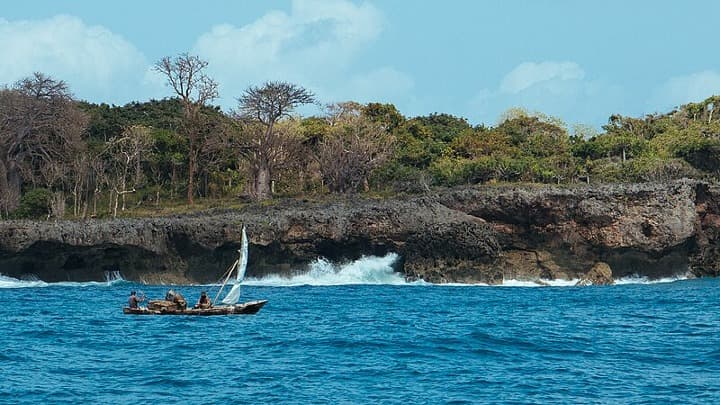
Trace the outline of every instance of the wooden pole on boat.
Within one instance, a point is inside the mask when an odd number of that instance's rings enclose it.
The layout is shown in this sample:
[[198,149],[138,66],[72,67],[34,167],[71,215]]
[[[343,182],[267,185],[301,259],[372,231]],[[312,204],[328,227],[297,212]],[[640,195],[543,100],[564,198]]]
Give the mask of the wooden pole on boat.
[[226,275],[225,279],[218,292],[213,300],[212,304],[214,307],[216,300],[217,300],[232,274],[232,270],[237,266],[239,259],[238,259],[230,266],[224,275],[226,274]]

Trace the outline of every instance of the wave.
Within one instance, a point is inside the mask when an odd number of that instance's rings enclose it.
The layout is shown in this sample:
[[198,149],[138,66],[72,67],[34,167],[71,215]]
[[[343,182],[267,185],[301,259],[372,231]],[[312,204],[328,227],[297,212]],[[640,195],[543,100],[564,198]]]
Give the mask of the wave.
[[[310,264],[307,272],[287,276],[271,274],[260,278],[246,278],[243,284],[253,286],[287,287],[307,285],[312,286],[369,285],[403,285],[426,286],[462,287],[523,287],[527,288],[544,287],[574,287],[579,280],[527,280],[505,279],[502,284],[492,285],[481,283],[452,283],[434,284],[421,280],[408,282],[402,274],[394,271],[393,266],[400,256],[394,252],[382,257],[372,256],[364,256],[357,260],[349,263],[339,264],[332,263],[324,258],[320,258]],[[109,286],[126,283],[119,271],[105,271],[106,281],[102,282],[95,281],[85,282],[57,282],[49,283],[36,278],[26,279],[17,279],[0,274],[0,288],[25,288],[59,286],[69,287]],[[668,283],[689,279],[688,275],[680,275],[658,279],[652,279],[637,275],[615,279],[615,285],[649,284]]]
[[[502,287],[575,287],[580,280],[578,279],[566,280],[560,279],[552,280],[524,281],[511,279],[509,280],[504,280],[503,284],[497,286]],[[636,276],[624,277],[615,279],[615,285],[651,284],[657,284],[675,282],[689,279],[686,275],[681,275],[657,279],[651,279],[643,276],[635,275]]]
[[[502,284],[493,285],[482,283],[450,283],[434,284],[421,280],[409,282],[405,279],[404,275],[393,270],[393,265],[400,256],[394,252],[382,257],[365,256],[353,262],[341,264],[334,264],[323,258],[319,258],[315,262],[311,263],[307,272],[287,276],[272,274],[257,278],[246,278],[243,284],[254,286],[289,287],[306,285],[315,286],[360,285],[399,285],[461,287],[519,287],[524,288],[547,287],[574,287],[581,280],[577,279],[565,280],[561,279],[551,280],[527,280],[505,279]],[[647,284],[666,283],[689,279],[684,274],[678,276],[656,279],[638,276],[620,278],[615,280],[616,285]]]
[[17,279],[10,277],[4,276],[0,273],[0,288],[12,288],[35,287],[45,287],[49,285],[49,284],[41,280],[23,280]]
[[115,271],[111,272],[105,272],[106,281],[104,282],[93,281],[85,282],[55,282],[49,283],[36,278],[26,279],[17,279],[0,274],[0,288],[32,288],[57,286],[64,287],[79,287],[102,286],[110,286],[127,282],[122,277],[119,271]]
[[439,284],[425,283],[425,285],[430,285],[454,287],[571,287],[576,285],[579,279],[569,280],[558,279],[556,280],[551,280],[543,279],[535,281],[531,280],[526,280],[506,279],[500,284],[474,283],[445,283]]
[[620,278],[615,280],[615,283],[619,285],[634,284],[652,284],[669,283],[679,281],[687,280],[692,277],[688,277],[686,273],[681,275],[676,275],[671,277],[667,277],[656,279],[649,279],[648,277],[636,275]]
[[[576,279],[567,280],[561,279],[551,280],[543,279],[535,281],[529,280],[525,280],[505,279],[502,284],[492,285],[482,283],[472,284],[451,283],[442,285],[455,286],[478,286],[501,287],[523,287],[527,288],[532,287],[575,287],[580,280]],[[678,281],[687,280],[688,276],[679,276],[656,279],[649,279],[648,277],[632,276],[615,279],[615,285],[651,284],[669,283]]]
[[308,272],[285,277],[280,275],[269,275],[259,278],[246,278],[242,284],[260,286],[298,286],[302,285],[319,286],[354,285],[364,284],[373,285],[394,285],[413,284],[407,282],[402,274],[395,272],[392,266],[399,257],[396,253],[391,253],[382,257],[370,256],[364,256],[357,260],[350,263],[340,264],[333,264],[325,259],[321,258],[310,264]]

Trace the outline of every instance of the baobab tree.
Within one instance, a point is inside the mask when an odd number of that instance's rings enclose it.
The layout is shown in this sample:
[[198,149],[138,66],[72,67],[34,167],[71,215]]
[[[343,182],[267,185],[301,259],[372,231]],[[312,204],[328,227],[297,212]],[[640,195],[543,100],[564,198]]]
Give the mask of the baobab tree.
[[189,205],[194,203],[195,179],[198,168],[198,158],[202,150],[204,143],[203,137],[208,134],[204,129],[202,110],[209,102],[218,97],[218,86],[216,82],[204,73],[208,63],[197,56],[184,53],[172,58],[166,56],[155,64],[154,70],[165,76],[168,84],[179,98],[183,107],[183,131],[188,140],[188,184],[187,197]]
[[242,149],[243,155],[250,165],[252,182],[251,189],[251,195],[258,200],[270,199],[272,193],[271,183],[276,169],[285,162],[293,145],[297,142],[284,131],[278,130],[277,125],[282,118],[289,117],[296,107],[304,104],[313,103],[316,99],[311,92],[298,85],[284,82],[276,82],[270,81],[260,87],[250,86],[238,100],[238,108],[233,116],[245,126],[246,143]]

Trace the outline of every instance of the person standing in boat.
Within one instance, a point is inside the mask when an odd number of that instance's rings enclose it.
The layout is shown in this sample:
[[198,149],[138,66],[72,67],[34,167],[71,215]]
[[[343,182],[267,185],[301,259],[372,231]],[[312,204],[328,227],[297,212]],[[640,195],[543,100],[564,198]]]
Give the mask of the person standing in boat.
[[205,291],[202,291],[199,299],[197,305],[196,303],[195,308],[203,309],[207,309],[211,307],[211,303],[207,294]]
[[143,301],[144,301],[145,297],[137,297],[137,296],[135,291],[131,291],[130,295],[128,299],[128,306],[131,308],[135,309],[139,308],[139,303]]

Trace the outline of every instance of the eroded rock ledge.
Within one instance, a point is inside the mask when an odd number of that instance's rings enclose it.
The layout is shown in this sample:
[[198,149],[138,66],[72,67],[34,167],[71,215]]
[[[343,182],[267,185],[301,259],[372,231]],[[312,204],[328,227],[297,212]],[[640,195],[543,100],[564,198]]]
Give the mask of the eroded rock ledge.
[[688,273],[695,276],[717,276],[719,272],[720,188],[704,183],[686,180],[669,183],[562,187],[540,186],[489,186],[448,189],[429,195],[378,200],[354,198],[322,203],[293,200],[279,201],[270,206],[252,205],[240,210],[229,210],[162,218],[46,222],[0,221],[0,273],[14,277],[37,277],[46,281],[74,281],[105,280],[106,272],[119,271],[125,279],[153,283],[215,282],[234,259],[240,239],[241,223],[247,225],[251,242],[248,276],[302,271],[307,264],[319,257],[340,261],[397,251],[402,258],[395,266],[409,278],[421,278],[431,282],[471,282],[500,283],[504,279],[538,280],[545,279],[579,279],[599,263],[608,264],[615,278],[632,275],[656,278]]

